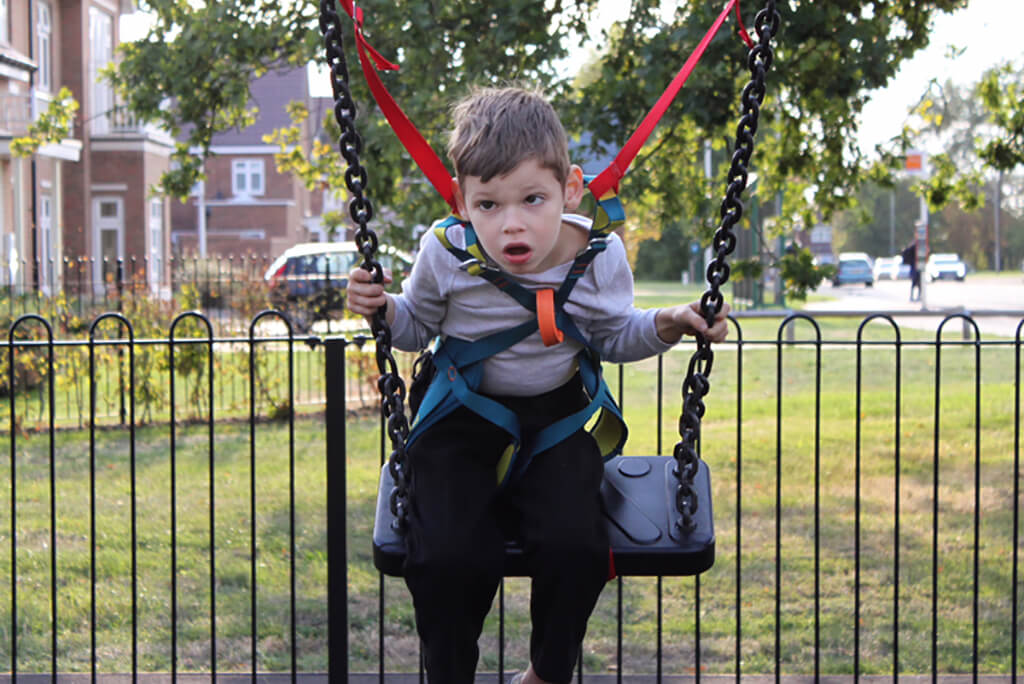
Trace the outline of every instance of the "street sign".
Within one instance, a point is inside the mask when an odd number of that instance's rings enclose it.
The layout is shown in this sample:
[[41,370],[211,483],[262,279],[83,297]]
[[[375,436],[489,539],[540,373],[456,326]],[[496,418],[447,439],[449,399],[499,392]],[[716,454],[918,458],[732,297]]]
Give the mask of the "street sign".
[[915,176],[922,176],[927,174],[927,153],[922,150],[908,150],[905,158],[904,171],[910,175]]

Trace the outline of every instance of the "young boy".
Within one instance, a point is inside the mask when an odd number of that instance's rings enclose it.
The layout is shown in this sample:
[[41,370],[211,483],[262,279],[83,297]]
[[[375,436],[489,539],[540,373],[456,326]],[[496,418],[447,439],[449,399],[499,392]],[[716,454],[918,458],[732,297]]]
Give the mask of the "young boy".
[[[589,617],[609,574],[609,548],[598,494],[604,466],[594,438],[582,429],[532,458],[527,467],[501,487],[495,473],[509,442],[509,433],[462,405],[419,434],[408,448],[411,477],[405,579],[411,592],[430,682],[456,684],[473,682],[478,655],[477,640],[502,576],[506,532],[521,540],[532,578],[530,664],[513,682],[570,682]],[[569,161],[567,138],[554,109],[539,94],[518,88],[480,89],[456,106],[448,153],[457,177],[452,181],[460,216],[470,223],[487,260],[529,291],[560,287],[577,253],[588,244],[589,220],[569,213],[578,206],[584,194],[583,172]],[[349,273],[348,306],[355,313],[370,316],[384,304],[396,349],[421,350],[436,336],[476,340],[531,320],[535,314],[490,282],[470,272],[433,231],[428,231],[401,295],[389,295],[360,267]],[[702,334],[715,342],[725,339],[727,306],[709,330],[696,303],[653,310],[633,308],[632,276],[621,239],[612,233],[605,251],[598,253],[563,308],[602,359],[618,363],[642,359],[668,350],[685,334]],[[510,409],[519,419],[524,445],[538,430],[586,406],[576,356],[583,346],[572,338],[548,347],[538,331],[484,361],[478,392]],[[444,236],[454,246],[465,249],[466,228],[455,224]]]

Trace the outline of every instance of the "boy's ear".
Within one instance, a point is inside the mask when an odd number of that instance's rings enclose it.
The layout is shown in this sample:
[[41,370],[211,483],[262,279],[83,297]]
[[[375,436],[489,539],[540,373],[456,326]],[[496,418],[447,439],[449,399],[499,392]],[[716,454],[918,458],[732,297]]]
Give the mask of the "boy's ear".
[[451,178],[451,189],[456,204],[458,215],[465,219],[468,215],[465,208],[465,202],[463,193],[456,177]]
[[570,166],[565,186],[565,208],[570,211],[574,210],[578,207],[582,200],[585,190],[583,179],[583,173],[580,166],[574,164]]

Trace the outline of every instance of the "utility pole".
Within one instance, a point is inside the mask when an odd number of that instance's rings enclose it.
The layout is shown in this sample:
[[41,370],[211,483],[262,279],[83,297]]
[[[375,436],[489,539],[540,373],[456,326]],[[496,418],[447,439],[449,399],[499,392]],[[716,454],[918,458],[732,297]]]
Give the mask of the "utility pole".
[[889,255],[897,254],[895,244],[895,196],[896,188],[895,186],[890,190],[889,243]]
[[1000,225],[1001,203],[1001,189],[1004,172],[1001,168],[998,173],[995,190],[994,213],[994,235],[995,239],[994,258],[994,266],[997,273],[1001,271],[1001,246]]
[[207,240],[207,208],[205,194],[206,189],[204,180],[199,180],[198,185],[197,212],[197,247],[201,258],[206,258]]
[[[930,250],[929,243],[929,213],[926,196],[922,194],[920,201],[920,217],[915,226],[915,233],[917,264],[917,270],[920,282],[919,295],[922,310],[927,309],[926,288],[926,275],[923,271]],[[929,174],[928,170],[927,153],[921,150],[909,150],[907,154],[904,167],[905,172],[909,175],[927,178]]]

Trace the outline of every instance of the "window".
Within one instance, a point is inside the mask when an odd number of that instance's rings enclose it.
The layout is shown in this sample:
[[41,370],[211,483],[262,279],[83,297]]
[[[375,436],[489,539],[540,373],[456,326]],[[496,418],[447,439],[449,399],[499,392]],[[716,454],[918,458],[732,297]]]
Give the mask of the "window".
[[10,43],[10,35],[8,25],[9,18],[8,13],[8,0],[0,0],[0,43]]
[[38,60],[38,87],[45,92],[52,92],[53,88],[52,24],[52,10],[49,4],[40,1],[38,5],[37,34]]
[[264,160],[233,160],[232,165],[232,191],[235,196],[256,196],[264,194]]
[[94,134],[110,133],[110,114],[114,106],[113,88],[100,74],[101,70],[113,60],[113,21],[112,16],[92,6],[90,10],[90,43],[89,74],[92,90],[92,121]]

